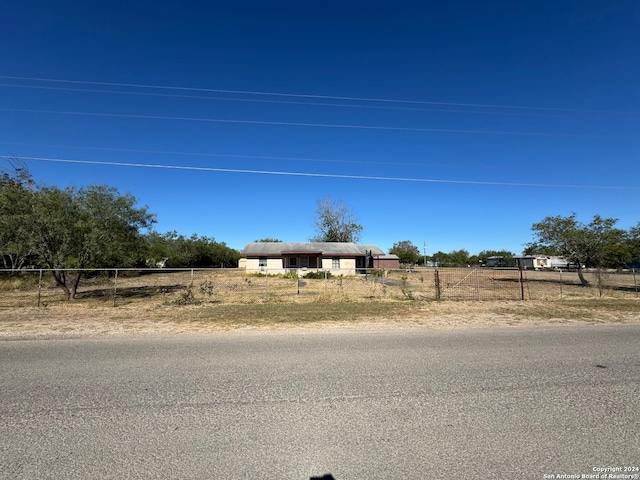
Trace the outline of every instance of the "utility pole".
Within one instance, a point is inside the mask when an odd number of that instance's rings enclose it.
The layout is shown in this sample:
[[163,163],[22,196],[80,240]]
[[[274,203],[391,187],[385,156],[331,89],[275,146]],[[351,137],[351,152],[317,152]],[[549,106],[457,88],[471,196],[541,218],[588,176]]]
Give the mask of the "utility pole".
[[426,242],[423,242],[423,248],[424,262],[424,266],[425,268],[427,264],[426,257]]

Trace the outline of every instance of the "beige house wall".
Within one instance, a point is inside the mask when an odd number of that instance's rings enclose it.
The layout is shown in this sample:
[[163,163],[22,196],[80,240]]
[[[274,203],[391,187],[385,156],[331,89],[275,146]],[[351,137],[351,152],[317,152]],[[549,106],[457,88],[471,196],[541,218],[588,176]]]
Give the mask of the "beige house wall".
[[[267,264],[266,268],[259,266],[259,258],[241,258],[239,262],[239,268],[243,268],[248,272],[256,272],[267,271],[271,274],[280,274],[292,270],[301,270],[299,269],[287,269],[283,268],[283,263],[282,258],[267,258]],[[308,268],[307,271],[325,270],[330,272],[335,275],[355,275],[356,271],[356,262],[355,258],[340,258],[340,268],[333,270],[333,257],[323,257],[321,268]]]
[[253,272],[258,272],[262,271],[267,270],[271,273],[277,274],[278,273],[283,273],[286,271],[282,268],[283,263],[281,258],[267,258],[267,264],[266,268],[260,267],[260,263],[259,258],[245,258],[241,259],[239,264],[244,261],[246,271]]
[[333,269],[333,257],[324,257],[322,260],[322,269],[330,271],[332,274],[341,275],[355,275],[356,271],[356,262],[355,258],[340,258],[339,262],[340,266],[339,270],[337,269]]

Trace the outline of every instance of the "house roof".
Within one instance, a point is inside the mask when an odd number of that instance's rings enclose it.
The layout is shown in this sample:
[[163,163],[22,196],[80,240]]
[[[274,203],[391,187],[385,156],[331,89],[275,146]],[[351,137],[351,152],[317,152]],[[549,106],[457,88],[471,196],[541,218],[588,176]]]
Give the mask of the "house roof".
[[390,254],[378,255],[374,254],[375,258],[379,260],[399,260],[399,258],[398,256],[394,254]]
[[283,254],[312,254],[329,256],[333,255],[350,256],[358,256],[365,255],[370,250],[374,256],[380,255],[384,255],[383,251],[375,245],[357,245],[353,243],[341,242],[252,242],[247,244],[241,252],[241,256],[279,256]]
[[362,245],[358,245],[358,247],[362,252],[366,254],[366,251],[371,251],[372,256],[381,256],[386,255],[384,251],[382,250],[377,246],[373,244],[366,244]]

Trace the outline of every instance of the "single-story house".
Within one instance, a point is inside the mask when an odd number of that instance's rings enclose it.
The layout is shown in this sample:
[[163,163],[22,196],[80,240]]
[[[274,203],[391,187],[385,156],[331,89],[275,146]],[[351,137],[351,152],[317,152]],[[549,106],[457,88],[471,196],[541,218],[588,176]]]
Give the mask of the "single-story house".
[[248,272],[286,273],[292,271],[328,271],[334,274],[351,275],[362,272],[369,268],[399,268],[399,257],[387,254],[375,245],[358,245],[354,243],[340,242],[252,242],[247,244],[241,252],[239,267],[244,269]]

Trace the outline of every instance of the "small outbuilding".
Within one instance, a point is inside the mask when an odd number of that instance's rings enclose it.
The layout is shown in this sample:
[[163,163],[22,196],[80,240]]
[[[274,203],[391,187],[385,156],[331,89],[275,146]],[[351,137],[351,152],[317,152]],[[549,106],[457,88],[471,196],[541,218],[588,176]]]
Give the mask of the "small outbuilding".
[[561,269],[567,269],[571,267],[571,265],[565,258],[557,256],[533,255],[514,256],[518,266],[524,269],[542,270]]

